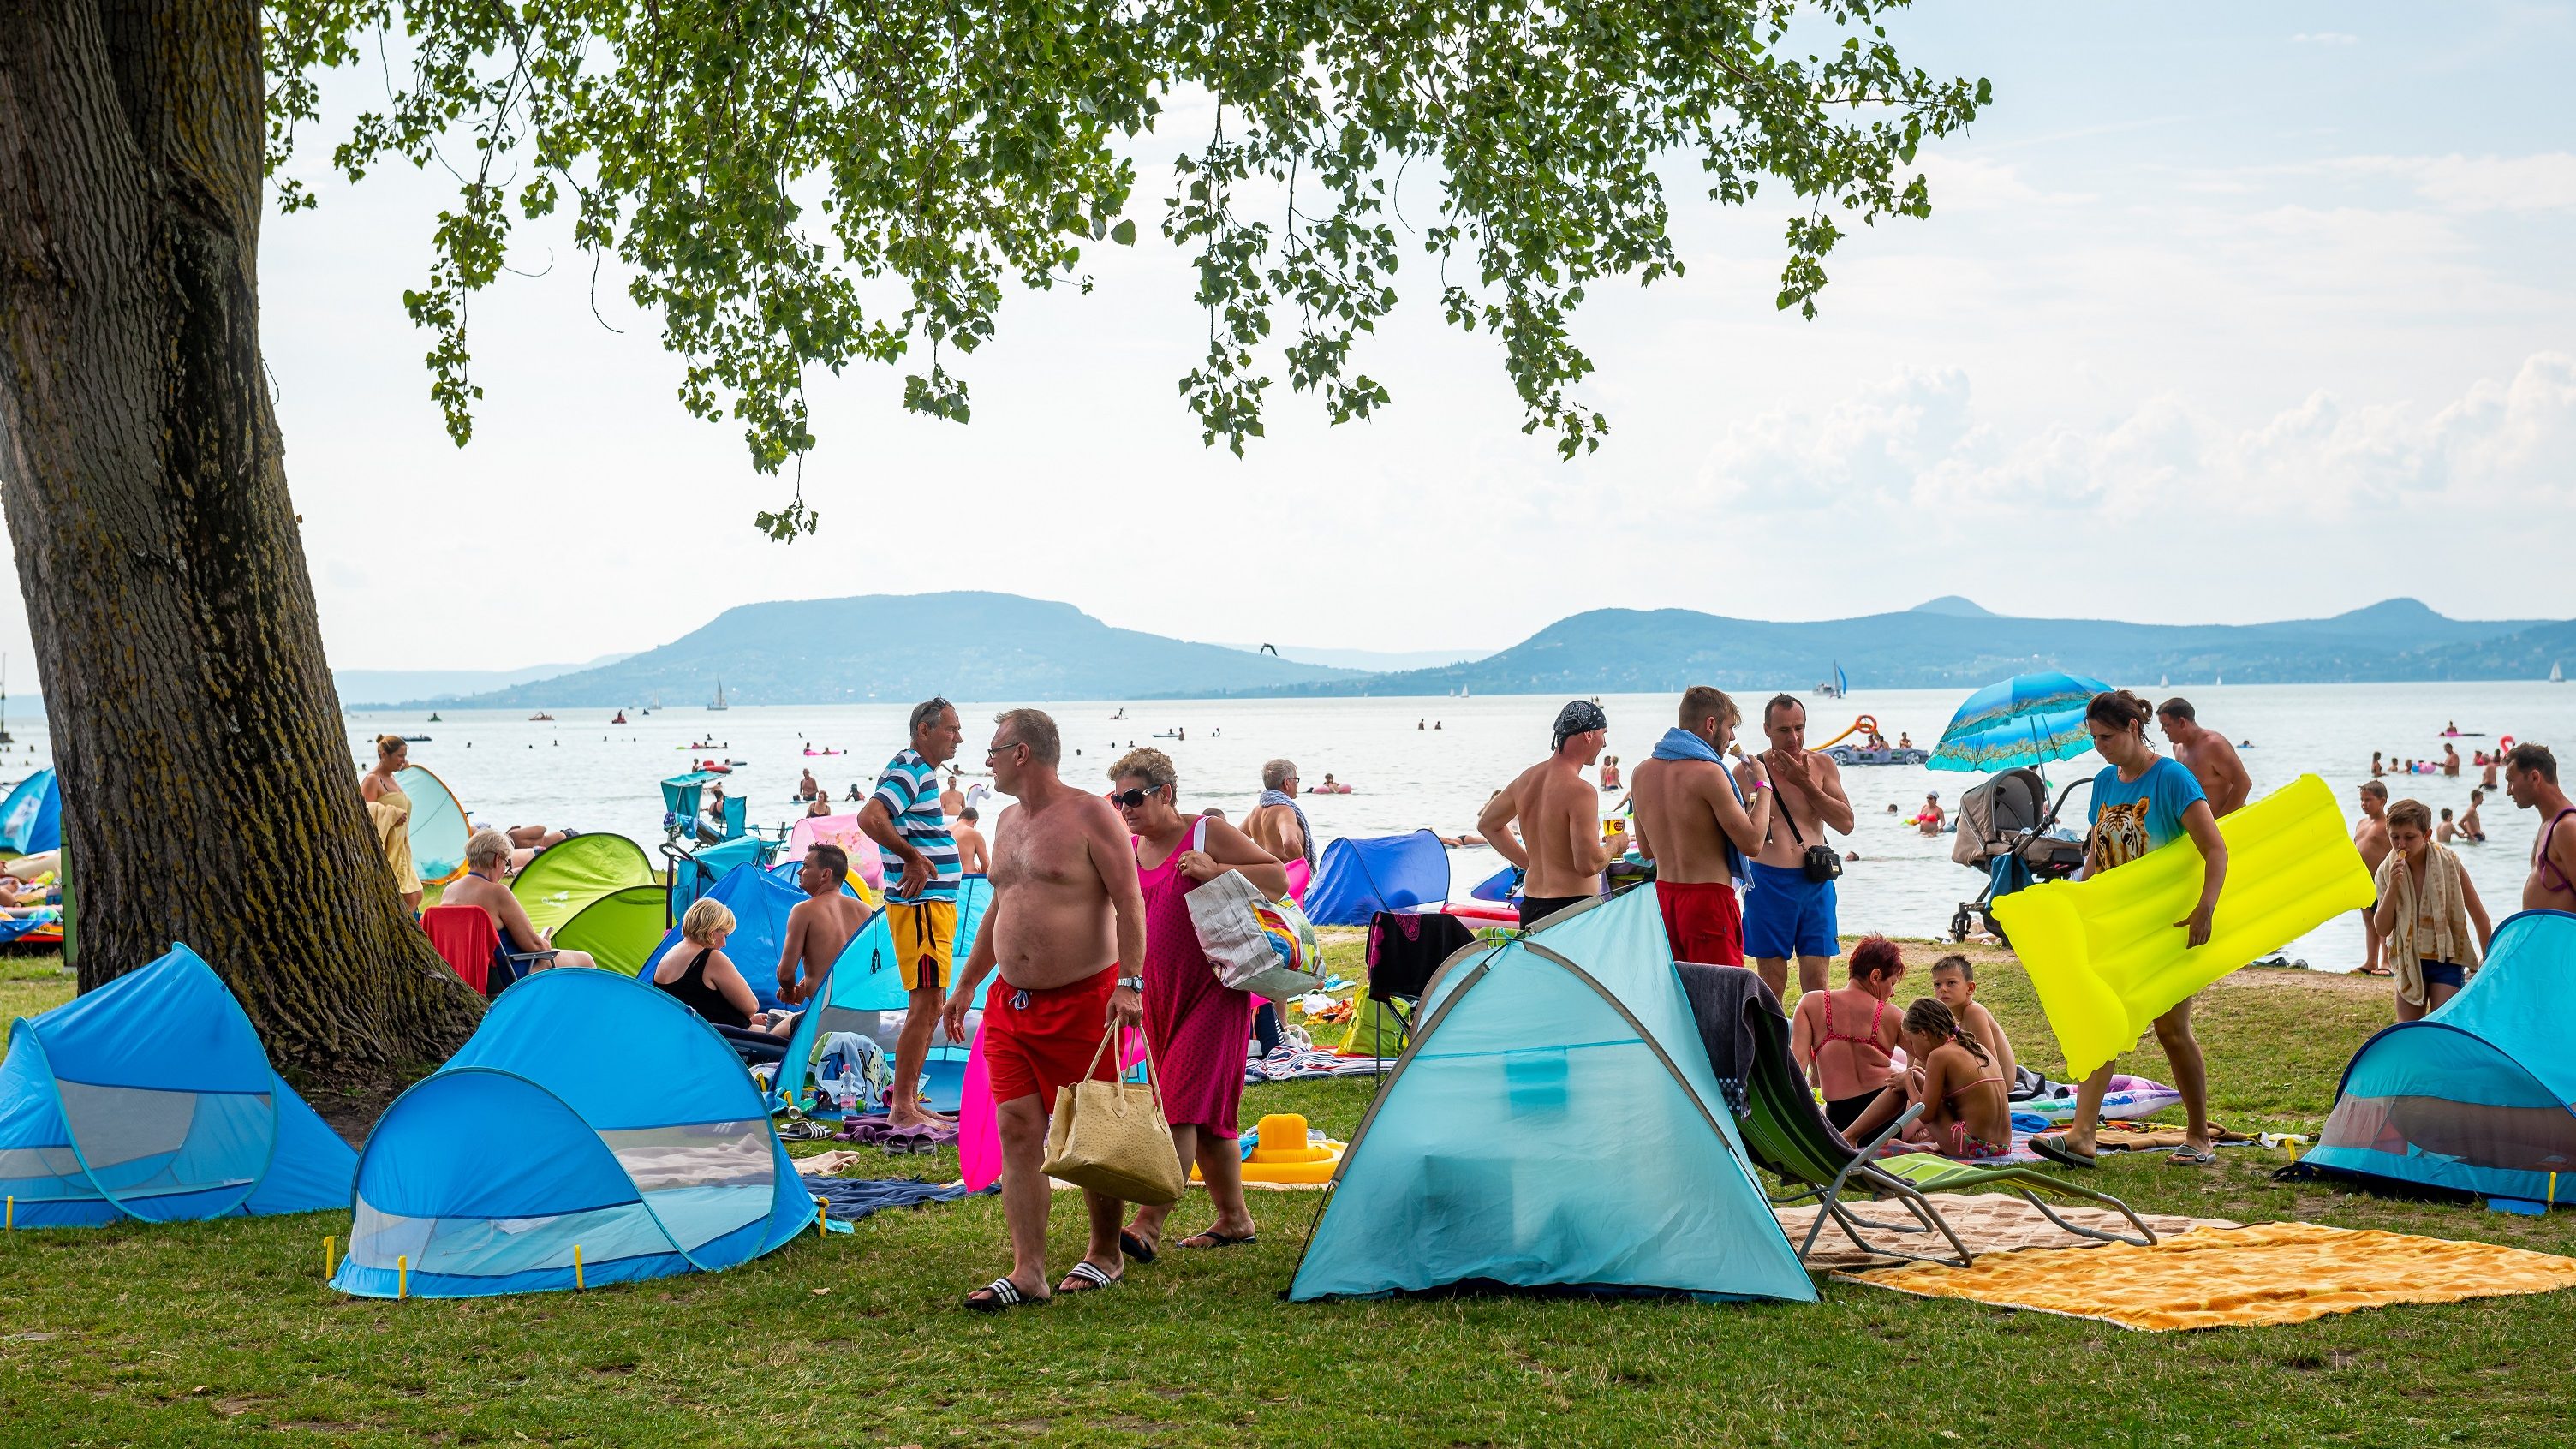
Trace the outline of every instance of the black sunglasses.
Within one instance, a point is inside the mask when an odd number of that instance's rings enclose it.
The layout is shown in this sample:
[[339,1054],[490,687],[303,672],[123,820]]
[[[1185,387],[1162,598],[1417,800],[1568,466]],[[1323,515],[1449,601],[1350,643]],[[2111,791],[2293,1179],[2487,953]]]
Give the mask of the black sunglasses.
[[985,753],[985,757],[988,761],[994,756],[1007,751],[1019,748],[1022,742],[1016,741],[997,742],[989,747]]
[[1157,797],[1161,792],[1162,787],[1154,787],[1150,789],[1133,789],[1111,792],[1108,797],[1112,803],[1128,809],[1140,808],[1146,802]]

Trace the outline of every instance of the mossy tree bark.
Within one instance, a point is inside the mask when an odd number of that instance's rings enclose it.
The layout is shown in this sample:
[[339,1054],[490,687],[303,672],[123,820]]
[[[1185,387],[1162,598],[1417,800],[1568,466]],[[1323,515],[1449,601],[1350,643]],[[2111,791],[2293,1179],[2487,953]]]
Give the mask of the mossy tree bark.
[[473,1027],[480,1003],[440,962],[402,908],[355,788],[260,355],[256,282],[265,123],[258,6],[249,0],[0,0],[0,490],[33,633],[62,794],[66,853],[78,863],[77,972],[86,991],[185,941],[217,968],[241,999],[278,1060],[333,1075],[444,1057]]

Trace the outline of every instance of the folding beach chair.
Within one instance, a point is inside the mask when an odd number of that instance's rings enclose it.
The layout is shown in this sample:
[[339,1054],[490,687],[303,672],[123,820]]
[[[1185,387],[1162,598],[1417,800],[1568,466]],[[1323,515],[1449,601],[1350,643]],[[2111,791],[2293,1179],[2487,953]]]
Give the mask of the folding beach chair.
[[[421,922],[435,949],[465,983],[492,999],[542,962],[550,963],[557,953],[552,949],[530,952],[502,951],[498,929],[489,915],[476,906],[438,905],[424,911]],[[497,966],[507,973],[495,980]]]
[[[1804,1261],[1829,1217],[1857,1244],[1884,1256],[1967,1267],[1974,1258],[1924,1193],[2002,1187],[2023,1197],[2060,1229],[2092,1240],[2153,1246],[2156,1235],[2120,1200],[2020,1166],[1965,1163],[1923,1153],[1880,1159],[1874,1155],[1922,1113],[1917,1103],[1868,1141],[1855,1147],[1832,1125],[1812,1093],[1792,1054],[1789,1022],[1766,993],[1763,1006],[1748,1009],[1757,1049],[1754,1069],[1746,1084],[1749,1114],[1737,1123],[1749,1157],[1790,1189],[1771,1196],[1775,1207],[1815,1200],[1821,1209],[1798,1251]],[[2105,1206],[2118,1212],[2138,1230],[2138,1237],[2103,1232],[2066,1221],[2041,1200],[2040,1194]],[[1921,1253],[1873,1242],[1864,1233],[1938,1233],[1953,1254]],[[1846,1195],[1855,1191],[1903,1206],[1913,1221],[1889,1222],[1862,1218],[1850,1210]]]

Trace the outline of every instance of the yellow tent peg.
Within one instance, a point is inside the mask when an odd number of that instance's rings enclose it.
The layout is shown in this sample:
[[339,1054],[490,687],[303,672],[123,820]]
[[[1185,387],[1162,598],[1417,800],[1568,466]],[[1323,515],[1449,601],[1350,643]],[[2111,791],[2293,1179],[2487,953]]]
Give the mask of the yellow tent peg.
[[586,1281],[581,1248],[579,1244],[574,1244],[572,1248],[572,1258],[575,1274],[577,1291],[586,1289]]
[[397,1257],[397,1296],[399,1300],[407,1297],[408,1256]]
[[332,1275],[336,1265],[335,1249],[336,1245],[336,1236],[326,1234],[323,1258],[324,1276],[327,1281]]

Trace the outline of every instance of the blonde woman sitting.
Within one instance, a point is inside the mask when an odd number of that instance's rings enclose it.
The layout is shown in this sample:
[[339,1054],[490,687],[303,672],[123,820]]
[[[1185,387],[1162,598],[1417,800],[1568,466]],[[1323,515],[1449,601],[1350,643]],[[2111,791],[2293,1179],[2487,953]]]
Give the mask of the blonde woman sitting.
[[795,1013],[762,1013],[754,991],[722,948],[738,921],[734,914],[720,901],[703,897],[688,908],[681,921],[682,942],[666,953],[652,971],[652,985],[680,1001],[713,1026],[748,1058],[774,1061],[783,1056],[782,1038],[792,1027]]
[[442,905],[478,907],[493,921],[498,938],[494,967],[506,982],[514,973],[502,953],[555,952],[551,959],[538,959],[530,968],[595,966],[595,959],[587,952],[553,947],[548,934],[537,930],[505,880],[510,871],[513,847],[507,835],[486,827],[470,837],[465,854],[468,874],[444,888]]

